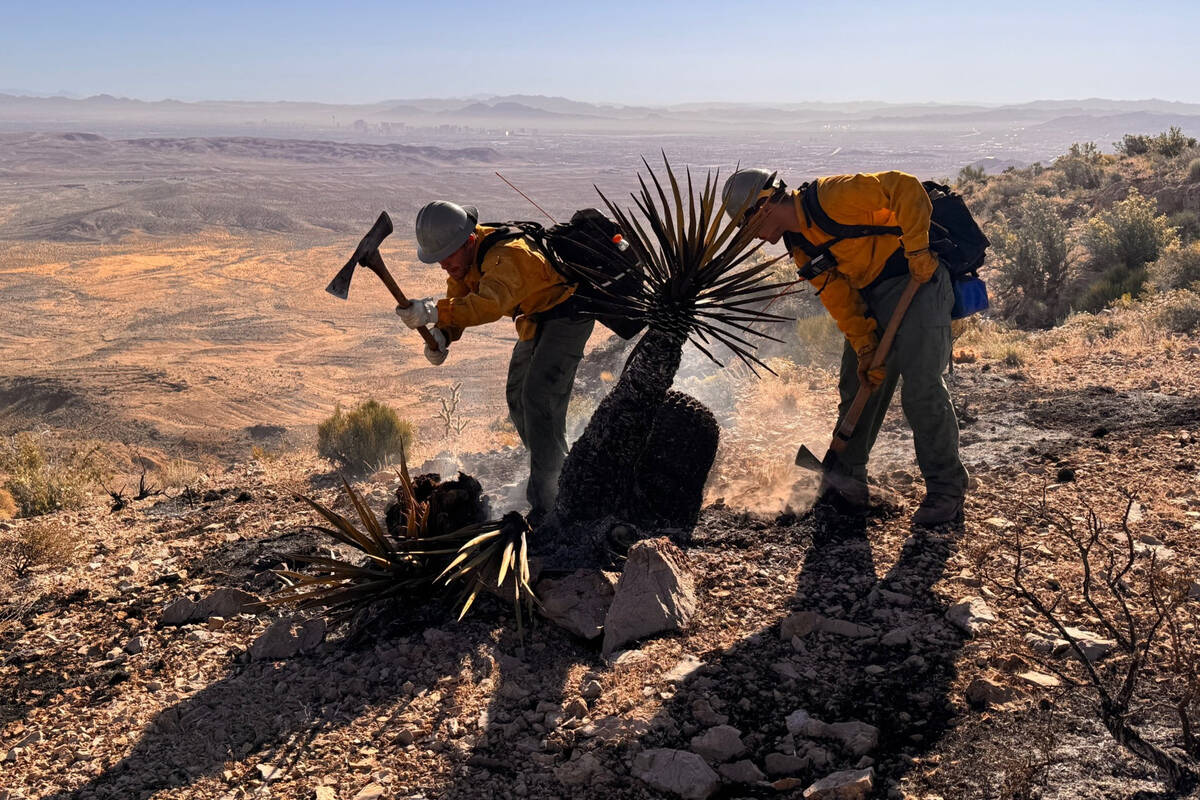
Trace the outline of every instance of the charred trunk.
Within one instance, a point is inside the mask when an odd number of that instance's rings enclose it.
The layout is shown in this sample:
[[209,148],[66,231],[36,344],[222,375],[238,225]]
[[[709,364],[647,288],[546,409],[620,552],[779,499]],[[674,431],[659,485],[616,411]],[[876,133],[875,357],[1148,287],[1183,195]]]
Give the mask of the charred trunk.
[[555,512],[561,522],[575,522],[599,519],[606,516],[629,517],[631,491],[659,409],[662,405],[680,364],[684,339],[659,330],[652,329],[647,331],[631,355],[617,384],[599,405],[583,433],[570,450],[561,473]]
[[632,518],[640,526],[651,528],[692,528],[696,524],[703,501],[703,491],[719,445],[720,428],[712,412],[696,399],[680,392],[669,391],[654,417],[654,422],[637,467],[632,489]]

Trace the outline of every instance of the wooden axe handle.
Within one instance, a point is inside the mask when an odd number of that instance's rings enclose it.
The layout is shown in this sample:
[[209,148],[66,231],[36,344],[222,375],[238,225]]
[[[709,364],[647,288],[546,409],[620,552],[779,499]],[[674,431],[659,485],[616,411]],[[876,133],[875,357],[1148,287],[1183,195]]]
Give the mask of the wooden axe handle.
[[[388,271],[380,254],[376,251],[363,260],[363,265],[369,268],[379,277],[401,308],[408,308],[412,303],[405,296]],[[438,345],[432,334],[424,325],[416,329],[430,348],[436,350]]]
[[[884,365],[897,331],[917,291],[922,284],[911,277],[901,296],[876,349],[870,368],[876,369]],[[854,431],[873,390],[867,384],[861,384],[850,407],[836,429],[830,449],[839,453],[845,449]]]

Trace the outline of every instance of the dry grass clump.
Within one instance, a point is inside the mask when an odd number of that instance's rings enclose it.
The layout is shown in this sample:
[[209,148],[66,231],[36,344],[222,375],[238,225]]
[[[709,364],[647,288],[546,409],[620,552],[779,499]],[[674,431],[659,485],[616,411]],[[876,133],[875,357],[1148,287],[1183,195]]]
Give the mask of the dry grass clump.
[[318,425],[318,454],[339,463],[345,468],[355,472],[368,471],[389,463],[403,452],[411,450],[415,437],[414,426],[408,421],[400,418],[390,406],[368,398],[349,412],[343,412],[340,404],[336,406],[333,415]]
[[845,338],[838,328],[835,320],[827,313],[798,318],[795,323],[795,333],[798,346],[794,355],[794,361],[799,364],[805,364],[826,368],[835,368],[840,362],[845,342]]
[[1162,324],[1169,332],[1186,335],[1195,333],[1200,330],[1200,294],[1189,291],[1178,291],[1167,294],[1160,298],[1158,315]]
[[20,510],[12,494],[7,489],[0,489],[0,520],[6,520],[11,519],[17,515]]
[[12,536],[0,541],[0,569],[16,578],[24,578],[37,567],[48,566],[66,567],[74,560],[75,542],[67,526],[58,522],[38,522],[20,526]]
[[4,475],[3,486],[19,510],[19,516],[28,517],[37,516],[66,508],[77,508],[85,502],[88,490],[98,481],[98,471],[91,454],[74,450],[60,457],[48,453],[40,437],[27,432],[18,434],[0,443],[0,474]]

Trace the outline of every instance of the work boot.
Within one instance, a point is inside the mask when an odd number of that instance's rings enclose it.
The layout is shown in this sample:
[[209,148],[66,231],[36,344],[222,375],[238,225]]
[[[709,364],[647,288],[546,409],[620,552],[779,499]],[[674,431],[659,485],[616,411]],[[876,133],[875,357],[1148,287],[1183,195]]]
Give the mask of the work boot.
[[924,499],[911,520],[914,525],[928,527],[961,522],[963,514],[963,497],[930,492]]

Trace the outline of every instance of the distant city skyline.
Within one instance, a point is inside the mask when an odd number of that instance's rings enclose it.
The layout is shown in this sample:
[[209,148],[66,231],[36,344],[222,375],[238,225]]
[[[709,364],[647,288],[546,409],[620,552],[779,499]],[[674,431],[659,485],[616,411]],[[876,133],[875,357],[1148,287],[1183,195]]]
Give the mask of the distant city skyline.
[[363,104],[387,99],[525,94],[560,96],[588,102],[651,105],[703,102],[781,103],[875,101],[997,104],[1091,98],[1200,102],[1200,62],[1191,39],[1200,25],[1200,4],[1155,0],[1133,5],[1105,1],[1038,3],[1021,0],[985,8],[967,4],[952,11],[931,0],[891,3],[822,4],[768,0],[746,5],[704,0],[639,3],[623,0],[581,7],[514,1],[501,7],[472,0],[433,7],[407,2],[350,2],[339,5],[303,0],[242,4],[219,0],[183,7],[133,0],[114,13],[112,5],[49,0],[35,4],[7,3],[0,12],[0,87],[40,94],[108,94],[139,99],[299,101]]

